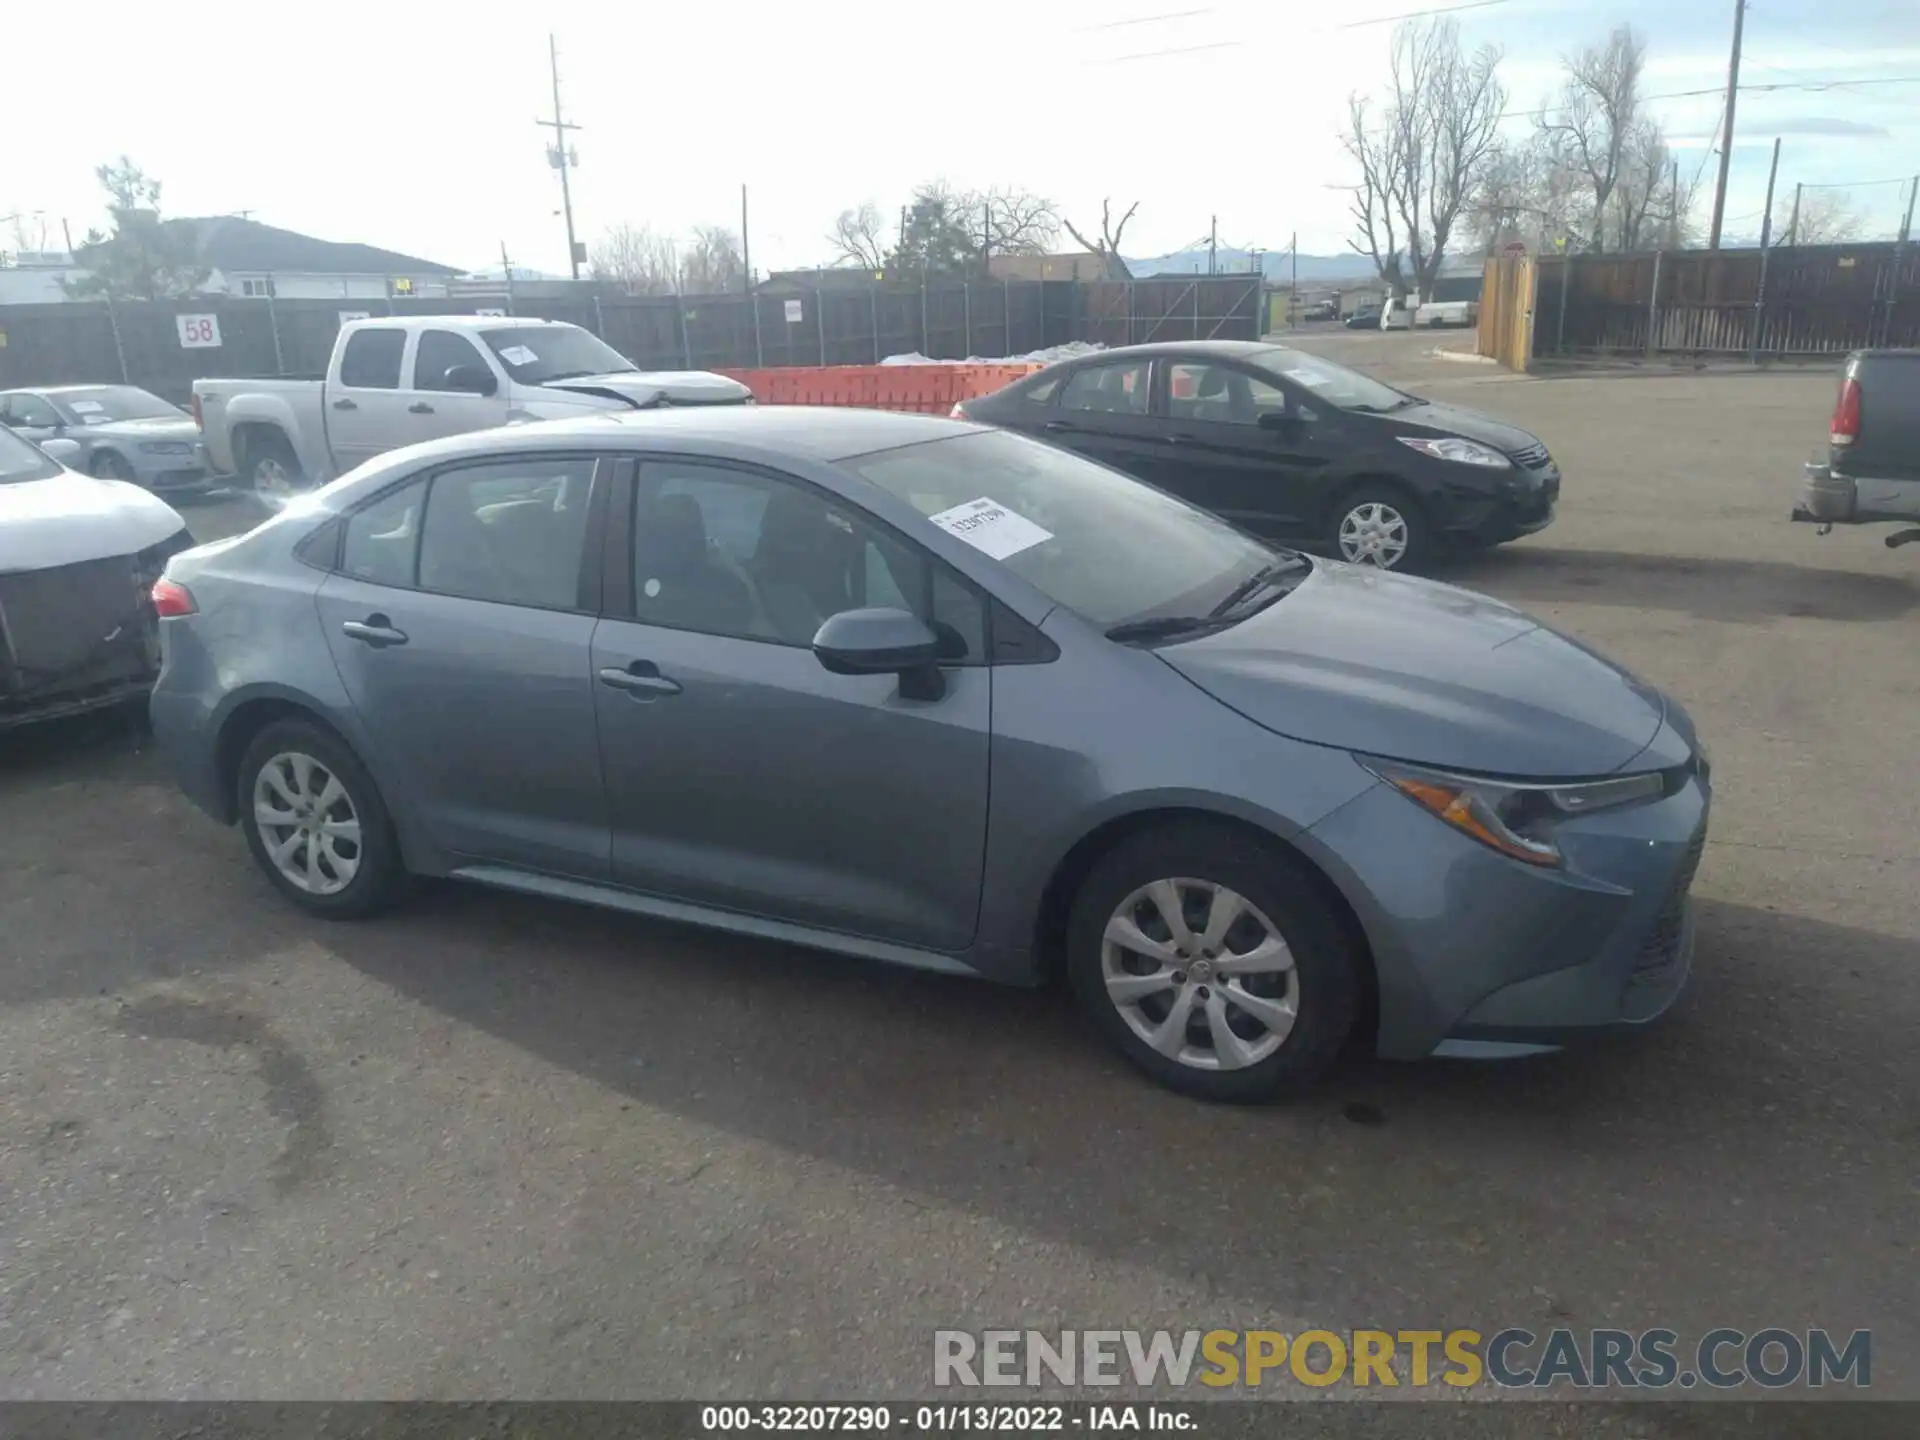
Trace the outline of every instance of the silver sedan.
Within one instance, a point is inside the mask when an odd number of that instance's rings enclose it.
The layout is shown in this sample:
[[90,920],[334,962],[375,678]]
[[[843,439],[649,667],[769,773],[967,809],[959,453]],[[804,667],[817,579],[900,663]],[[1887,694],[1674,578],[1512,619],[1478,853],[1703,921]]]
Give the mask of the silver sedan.
[[76,457],[63,463],[96,476],[133,482],[158,493],[177,495],[204,491],[212,485],[196,423],[187,412],[144,390],[127,385],[69,385],[0,392],[0,423],[37,444],[52,439],[69,440],[79,447]]

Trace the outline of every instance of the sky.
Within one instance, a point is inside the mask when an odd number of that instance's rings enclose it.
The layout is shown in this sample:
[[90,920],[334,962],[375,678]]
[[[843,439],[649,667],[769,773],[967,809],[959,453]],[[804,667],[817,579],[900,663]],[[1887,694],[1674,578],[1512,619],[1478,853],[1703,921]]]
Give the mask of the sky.
[[[93,166],[124,153],[161,181],[166,215],[235,214],[334,240],[364,242],[471,270],[512,263],[564,274],[567,253],[558,187],[535,118],[551,114],[548,33],[557,35],[566,115],[579,124],[573,208],[585,242],[620,223],[680,233],[701,222],[739,227],[741,185],[749,187],[751,263],[760,271],[830,262],[826,235],[838,211],[870,199],[892,215],[918,181],[1017,187],[1049,197],[1083,229],[1097,228],[1103,198],[1139,207],[1122,243],[1129,256],[1156,256],[1218,232],[1221,243],[1331,255],[1347,249],[1346,193],[1354,172],[1337,139],[1349,95],[1381,85],[1393,16],[1448,0],[974,0],[936,7],[866,0],[737,0],[730,5],[621,0],[493,9],[428,0],[331,0],[323,6],[203,0],[188,8],[95,0],[82,33],[57,28],[14,49],[0,96],[0,219],[20,211],[58,249],[63,218],[76,238],[105,220]],[[1905,196],[1898,182],[1920,170],[1920,84],[1858,84],[1920,74],[1920,3],[1909,0],[1750,0],[1742,81],[1749,86],[1845,81],[1844,87],[1742,91],[1727,211],[1729,235],[1757,233],[1772,139],[1782,137],[1779,224],[1794,184],[1844,184],[1874,233],[1893,233]],[[1628,21],[1647,38],[1649,94],[1723,86],[1734,0],[1484,0],[1453,15],[1468,45],[1498,44],[1516,134],[1552,93],[1562,54]],[[1688,167],[1710,186],[1721,97],[1711,93],[1654,102]]]

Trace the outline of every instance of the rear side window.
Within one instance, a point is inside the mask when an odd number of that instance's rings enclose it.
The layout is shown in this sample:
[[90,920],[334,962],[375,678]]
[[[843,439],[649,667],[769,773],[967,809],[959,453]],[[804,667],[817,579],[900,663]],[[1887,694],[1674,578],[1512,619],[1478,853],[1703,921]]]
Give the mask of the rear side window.
[[412,587],[420,518],[426,492],[426,481],[420,478],[389,492],[353,514],[348,521],[339,564],[342,573],[373,584]]
[[1147,361],[1141,361],[1090,366],[1079,370],[1065,380],[1059,403],[1062,408],[1093,412],[1144,415],[1148,412],[1149,366]]
[[447,470],[434,479],[420,543],[419,585],[429,591],[498,603],[563,610],[577,609],[594,460],[532,456]]
[[339,384],[345,387],[395,389],[399,386],[401,362],[407,338],[402,330],[377,328],[358,331],[349,338],[340,361]]

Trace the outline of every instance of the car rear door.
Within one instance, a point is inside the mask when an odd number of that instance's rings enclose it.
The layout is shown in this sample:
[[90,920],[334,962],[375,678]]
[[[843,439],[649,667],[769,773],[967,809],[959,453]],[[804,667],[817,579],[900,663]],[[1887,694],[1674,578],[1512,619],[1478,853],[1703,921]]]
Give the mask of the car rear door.
[[595,518],[606,488],[593,455],[530,454],[459,462],[413,478],[365,503],[348,518],[334,569],[315,599],[335,665],[368,733],[376,738],[409,806],[434,842],[463,862],[496,864],[593,880],[606,879],[610,835],[599,764],[590,653],[597,608],[598,550]]
[[397,325],[363,327],[348,334],[324,390],[324,421],[327,443],[337,470],[342,473],[391,448],[407,443],[410,437],[407,408],[412,399],[401,388],[402,364],[408,347],[408,332]]
[[1256,534],[1292,536],[1311,530],[1325,502],[1327,474],[1334,461],[1337,418],[1328,405],[1313,405],[1276,379],[1213,357],[1173,357],[1158,362],[1164,374],[1157,388],[1166,438],[1154,483]]
[[1164,447],[1159,423],[1151,413],[1151,360],[1138,356],[1077,366],[1064,377],[1057,400],[1040,423],[1040,437],[1143,479],[1151,480],[1158,467]]
[[[971,944],[979,912],[987,815],[991,671],[985,667],[984,600],[925,552],[799,479],[728,463],[663,458],[642,461],[632,482],[617,488],[608,526],[607,610],[592,643],[600,747],[613,828],[613,876],[631,888],[700,905],[946,952]],[[828,673],[808,647],[819,622],[841,610],[878,604],[911,608],[944,626],[955,657],[938,700],[909,699],[894,676]]]
[[[491,366],[470,338],[452,330],[422,329],[414,338],[405,370],[409,383],[404,393],[408,443],[505,425],[510,403]],[[494,381],[495,388],[490,395],[451,386],[447,374],[458,366]]]

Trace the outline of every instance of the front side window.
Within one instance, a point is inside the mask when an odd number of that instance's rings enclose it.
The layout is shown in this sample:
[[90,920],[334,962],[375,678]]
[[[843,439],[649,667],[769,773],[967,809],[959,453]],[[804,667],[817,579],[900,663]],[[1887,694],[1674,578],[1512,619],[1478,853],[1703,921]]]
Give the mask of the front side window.
[[1335,409],[1367,413],[1387,413],[1420,403],[1413,397],[1355,371],[1305,352],[1276,347],[1247,357],[1255,367],[1304,388],[1315,399]]
[[871,607],[904,608],[928,621],[946,643],[948,660],[957,663],[984,658],[984,601],[926,554],[846,507],[798,484],[719,464],[649,462],[643,469],[633,537],[635,614],[641,623],[794,646],[809,646],[823,621],[846,610]]
[[1170,417],[1203,422],[1257,425],[1263,413],[1287,414],[1289,403],[1286,393],[1277,385],[1234,368],[1210,362],[1176,361],[1169,364],[1167,405]]
[[541,385],[558,380],[637,371],[633,363],[589,332],[571,325],[546,323],[482,331],[482,338],[516,383]]
[[49,402],[38,396],[21,394],[10,397],[7,403],[7,424],[22,428],[56,428],[64,423],[62,416]]
[[1065,380],[1058,404],[1064,409],[1105,413],[1144,415],[1149,411],[1149,361],[1141,360],[1132,362],[1092,365],[1076,371]]
[[858,457],[842,463],[904,500],[939,526],[969,541],[1054,600],[1105,627],[1132,620],[1205,611],[1284,555],[1204,512],[1078,455],[1005,431],[972,433]]
[[401,362],[406,340],[405,331],[395,328],[376,328],[357,331],[348,340],[340,361],[339,384],[344,387],[374,389],[398,389],[400,381]]
[[478,600],[551,609],[577,609],[594,461],[590,459],[528,456],[449,469],[433,478],[420,540],[418,582],[421,589]]
[[485,361],[476,346],[464,336],[450,331],[429,330],[422,332],[417,343],[414,368],[414,389],[438,392],[450,391],[455,388],[447,383],[447,372],[458,365],[489,374]]

